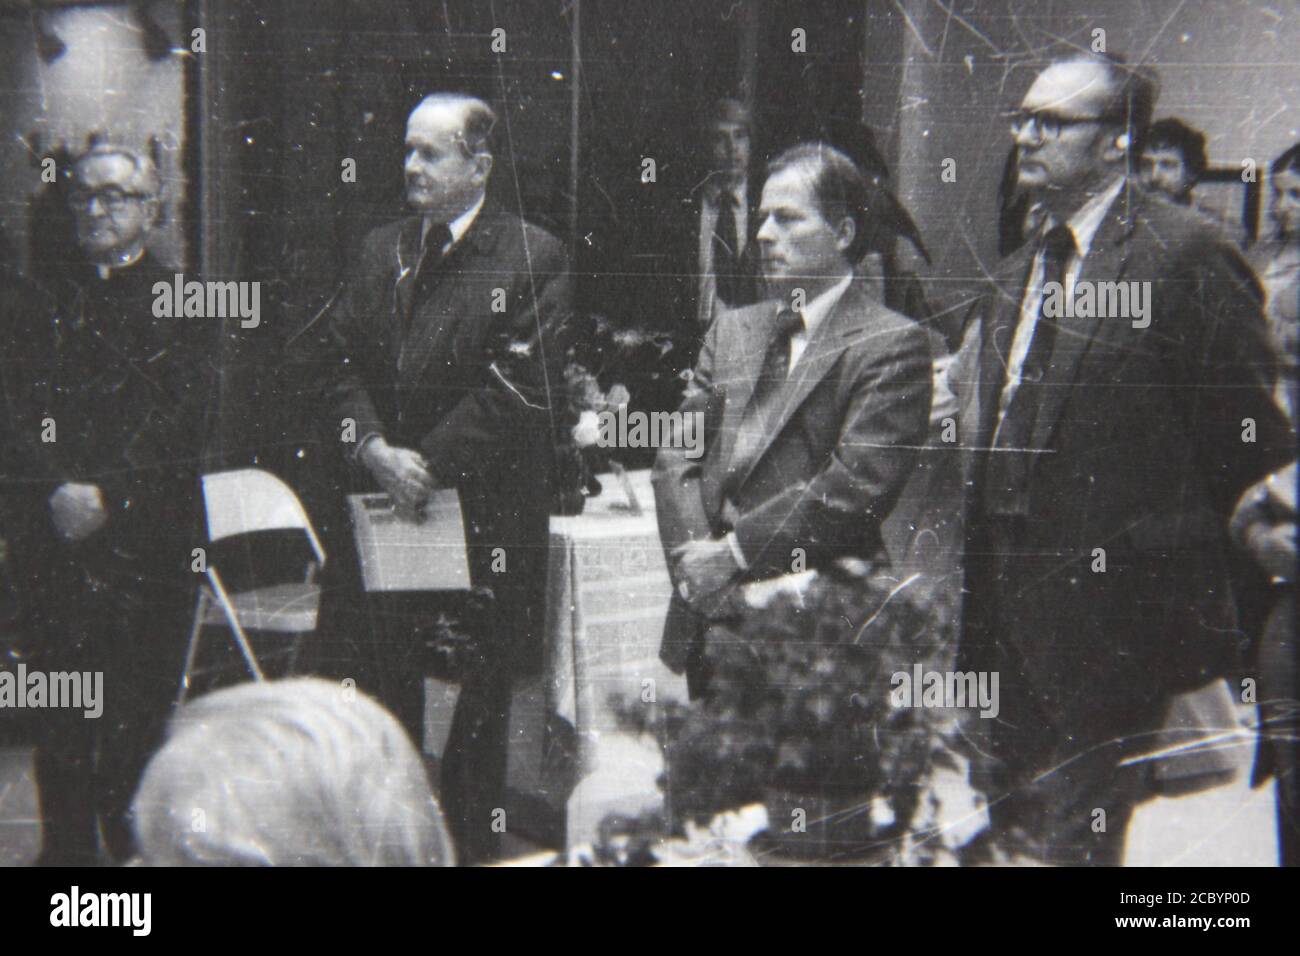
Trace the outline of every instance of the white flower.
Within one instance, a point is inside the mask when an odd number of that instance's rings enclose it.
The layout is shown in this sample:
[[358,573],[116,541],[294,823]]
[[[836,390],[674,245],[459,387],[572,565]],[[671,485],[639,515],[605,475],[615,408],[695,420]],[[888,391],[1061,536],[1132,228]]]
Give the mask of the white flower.
[[571,432],[574,443],[579,447],[589,447],[596,444],[600,433],[598,417],[596,411],[586,410],[580,413],[579,420]]
[[877,794],[872,800],[870,807],[870,818],[873,825],[880,829],[894,825],[896,818],[893,810],[886,797]]

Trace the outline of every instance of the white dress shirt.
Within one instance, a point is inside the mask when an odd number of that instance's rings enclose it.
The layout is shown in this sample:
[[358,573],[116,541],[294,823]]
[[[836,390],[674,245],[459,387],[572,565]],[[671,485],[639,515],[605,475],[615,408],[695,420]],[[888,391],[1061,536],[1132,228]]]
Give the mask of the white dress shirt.
[[[460,241],[468,230],[485,204],[485,194],[481,194],[475,204],[448,224],[448,228],[451,234],[451,242],[443,247],[439,254],[444,255]],[[423,245],[429,230],[434,223],[429,216],[425,216],[422,221],[421,244]]]
[[791,336],[789,365],[787,374],[791,374],[817,329],[835,307],[851,283],[854,276],[850,273],[806,304],[800,315],[803,322],[803,331],[797,331]]
[[[1044,273],[1044,252],[1040,250],[1035,257],[1021,306],[1019,319],[1013,339],[1008,362],[1007,378],[999,400],[998,423],[999,428],[1021,379],[1023,365],[1030,347],[1038,318],[1043,295]],[[1063,285],[1063,295],[1072,300],[1076,282],[1097,231],[1124,184],[1125,178],[1121,175],[1077,210],[1066,223],[1073,236],[1076,249],[1067,259]],[[1043,225],[1044,233],[1053,227],[1050,222]]]

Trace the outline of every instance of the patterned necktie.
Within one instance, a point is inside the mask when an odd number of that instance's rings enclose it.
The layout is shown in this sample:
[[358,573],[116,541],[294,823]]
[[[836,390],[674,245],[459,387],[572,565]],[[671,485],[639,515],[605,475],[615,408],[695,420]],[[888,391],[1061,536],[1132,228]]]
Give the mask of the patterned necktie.
[[[1021,366],[1019,381],[996,433],[994,448],[988,457],[985,481],[985,500],[991,513],[1023,514],[1028,506],[1025,494],[1031,455],[1027,445],[1031,442],[1044,394],[1040,388],[1049,369],[1056,338],[1059,318],[1044,315],[1044,306],[1049,298],[1044,294],[1040,299],[1037,317],[1028,350]],[[1076,251],[1073,233],[1067,226],[1059,225],[1050,230],[1043,238],[1040,248],[1043,258],[1042,289],[1052,282],[1063,286],[1069,257]]]

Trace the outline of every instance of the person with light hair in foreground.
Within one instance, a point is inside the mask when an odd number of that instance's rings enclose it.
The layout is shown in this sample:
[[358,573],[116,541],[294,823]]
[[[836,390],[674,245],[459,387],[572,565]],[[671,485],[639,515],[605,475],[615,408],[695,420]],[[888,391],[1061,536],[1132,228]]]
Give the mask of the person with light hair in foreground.
[[189,703],[173,719],[167,741],[150,762],[133,805],[136,833],[144,865],[358,866],[454,866],[454,852],[419,755],[395,718],[370,698],[352,688],[318,679],[301,678],[245,684],[213,692]]

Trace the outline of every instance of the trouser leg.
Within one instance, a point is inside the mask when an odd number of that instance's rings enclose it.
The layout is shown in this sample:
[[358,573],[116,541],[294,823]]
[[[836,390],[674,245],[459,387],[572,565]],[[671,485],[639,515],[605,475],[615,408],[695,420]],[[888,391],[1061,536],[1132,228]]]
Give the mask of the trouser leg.
[[441,779],[441,795],[460,863],[471,864],[489,861],[499,855],[500,833],[510,825],[504,814],[511,684],[509,672],[502,662],[497,663],[465,678],[457,702],[443,760]]
[[81,712],[52,709],[40,714],[34,765],[42,828],[42,851],[40,862],[50,865],[73,866],[91,866],[98,861],[98,848],[94,788],[95,734],[90,721],[83,719]]
[[[95,767],[97,758],[98,726],[79,708],[48,707],[36,716],[37,731],[34,768],[42,826],[42,864],[77,866],[96,865],[98,858]],[[30,668],[49,674],[73,671],[94,674],[102,659],[103,644],[112,631],[97,612],[90,593],[71,575],[53,595],[43,595],[34,611],[42,645]]]
[[121,612],[117,618],[113,657],[105,662],[104,694],[106,706],[98,728],[101,740],[98,767],[98,795],[103,831],[108,851],[117,862],[126,862],[137,852],[130,806],[149,762],[162,745],[179,686],[192,612],[191,593],[186,587],[161,587],[142,589],[142,602]]

